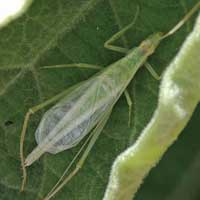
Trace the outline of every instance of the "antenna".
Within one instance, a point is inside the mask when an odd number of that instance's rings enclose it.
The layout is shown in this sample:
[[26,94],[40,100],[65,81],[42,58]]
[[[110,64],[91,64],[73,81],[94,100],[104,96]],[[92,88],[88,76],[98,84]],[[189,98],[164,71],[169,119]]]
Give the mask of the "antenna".
[[200,9],[200,2],[198,2],[183,18],[183,19],[176,24],[170,31],[165,34],[162,38],[163,39],[175,33],[178,29],[182,27],[182,25],[184,25],[186,21],[188,21],[189,18],[199,9]]

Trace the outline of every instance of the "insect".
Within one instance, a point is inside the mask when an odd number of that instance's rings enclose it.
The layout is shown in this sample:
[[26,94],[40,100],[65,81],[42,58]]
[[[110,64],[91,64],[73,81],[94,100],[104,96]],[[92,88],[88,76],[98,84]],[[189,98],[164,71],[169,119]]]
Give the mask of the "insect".
[[[27,176],[26,171],[26,166],[29,166],[38,159],[46,152],[55,153],[71,148],[76,145],[89,133],[91,133],[84,144],[58,182],[44,199],[47,200],[54,196],[81,168],[94,144],[106,123],[115,104],[119,98],[124,92],[128,103],[131,109],[131,101],[126,88],[139,68],[144,65],[148,68],[154,77],[158,78],[158,76],[150,65],[146,63],[147,58],[153,53],[161,41],[162,40],[176,32],[200,6],[199,2],[175,27],[166,34],[159,32],[151,35],[136,48],[132,49],[128,49],[112,45],[112,43],[124,34],[129,29],[133,26],[140,10],[137,10],[135,17],[132,23],[127,26],[111,37],[105,44],[106,48],[127,54],[126,56],[102,70],[91,78],[68,89],[39,105],[30,108],[25,117],[21,135],[20,146],[20,155],[23,172],[23,180],[21,190],[23,190],[25,185]],[[54,102],[59,102],[45,113],[37,129],[35,134],[38,145],[24,160],[23,148],[25,135],[29,119],[31,115]],[[72,164],[83,150],[84,148],[84,151],[74,170],[66,177],[65,176]],[[85,64],[72,64],[77,67],[99,68],[96,66]],[[59,67],[69,67],[69,65],[65,65],[63,66],[56,66]]]
[[200,101],[200,59],[199,55],[200,43],[200,15],[199,15],[193,30],[187,38],[180,50],[165,72],[161,83],[159,95],[158,105],[150,121],[140,135],[136,143],[120,154],[114,162],[111,172],[110,179],[103,200],[132,200],[144,179],[153,166],[155,166],[169,147],[178,137],[190,119],[197,105]]

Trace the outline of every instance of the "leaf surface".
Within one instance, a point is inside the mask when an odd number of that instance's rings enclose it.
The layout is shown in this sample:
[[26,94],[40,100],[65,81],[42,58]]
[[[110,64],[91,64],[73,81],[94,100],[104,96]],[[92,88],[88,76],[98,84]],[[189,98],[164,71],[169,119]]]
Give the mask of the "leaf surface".
[[[21,172],[19,156],[19,141],[24,115],[29,108],[42,102],[72,85],[88,78],[97,71],[87,69],[41,69],[41,66],[71,63],[87,63],[105,66],[124,56],[118,53],[107,50],[103,47],[104,42],[120,29],[131,22],[139,5],[140,11],[139,16],[134,27],[117,44],[132,47],[136,46],[150,34],[159,31],[167,31],[175,25],[198,0],[175,1],[153,0],[148,1],[142,0],[86,0],[66,1],[42,0],[33,2],[29,9],[19,18],[0,30],[0,159],[0,199],[5,200],[13,199],[18,200],[24,199],[39,200],[51,189],[75,154],[80,146],[56,155],[46,154],[38,161],[28,168],[28,183],[24,193],[19,194],[19,189],[21,182]],[[145,68],[141,68],[136,75],[128,88],[133,100],[132,125],[128,128],[128,108],[124,95],[118,101],[107,124],[80,172],[55,198],[61,200],[67,199],[74,200],[101,200],[107,183],[111,165],[116,156],[128,146],[134,143],[141,131],[148,122],[156,106],[159,82],[153,79]],[[151,200],[174,200],[178,199],[185,200],[197,200],[200,196],[200,181],[197,175],[200,168],[200,149],[199,145],[200,137],[198,133],[199,128],[200,111],[199,106],[194,115],[177,142],[171,147],[156,168],[152,170],[136,196],[136,200],[146,199]],[[181,44],[193,27],[194,17],[178,32],[163,42],[149,61],[153,66],[160,75],[170,61],[176,54]],[[46,108],[32,117],[29,126],[25,143],[25,154],[27,155],[36,145],[34,134],[41,117]]]

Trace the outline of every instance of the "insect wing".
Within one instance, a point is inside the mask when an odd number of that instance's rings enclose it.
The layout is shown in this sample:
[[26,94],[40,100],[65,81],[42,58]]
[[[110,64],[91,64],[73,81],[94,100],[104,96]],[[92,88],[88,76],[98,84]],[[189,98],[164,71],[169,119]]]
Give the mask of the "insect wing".
[[[57,153],[66,149],[68,149],[78,144],[86,134],[90,132],[95,125],[96,125],[101,118],[103,113],[108,109],[114,98],[106,98],[106,94],[108,94],[101,81],[90,79],[82,85],[74,90],[72,93],[62,100],[48,111],[45,114],[36,132],[36,140],[38,144],[47,143],[47,139],[50,141],[54,140],[52,144],[47,150],[48,152],[53,153]],[[56,140],[55,139],[58,134],[60,138]]]

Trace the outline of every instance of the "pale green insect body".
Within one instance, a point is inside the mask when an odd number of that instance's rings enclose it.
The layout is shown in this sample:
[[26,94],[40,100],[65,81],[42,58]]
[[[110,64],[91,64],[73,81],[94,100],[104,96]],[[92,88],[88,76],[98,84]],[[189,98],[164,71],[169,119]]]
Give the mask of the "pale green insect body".
[[91,131],[91,130],[98,122],[102,118],[102,113],[117,101],[139,68],[146,60],[149,55],[153,53],[159,42],[161,40],[162,34],[158,33],[151,36],[147,39],[137,48],[131,50],[127,56],[112,64],[102,71],[79,86],[52,108],[44,115],[36,132],[36,140],[38,145],[28,156],[25,161],[26,166],[31,165],[36,160],[45,152],[56,153],[72,147],[79,143],[82,138]]
[[[27,174],[25,166],[30,165],[46,152],[56,153],[72,147],[79,143],[82,138],[90,132],[91,133],[86,140],[83,145],[56,184],[44,199],[49,200],[74,176],[75,176],[85,161],[95,142],[98,138],[106,123],[115,104],[124,91],[130,109],[131,107],[131,101],[130,97],[125,89],[136,73],[141,66],[145,65],[154,76],[156,74],[145,60],[155,51],[161,40],[176,32],[182,25],[200,6],[199,2],[177,25],[166,34],[158,33],[151,35],[136,48],[129,50],[122,47],[118,47],[111,44],[113,42],[124,34],[134,23],[130,24],[114,35],[104,44],[106,48],[119,52],[126,53],[126,56],[104,69],[96,75],[72,88],[63,92],[48,100],[38,105],[33,107],[26,113],[22,129],[20,145],[20,152],[23,174],[23,180],[21,190],[23,190],[26,182]],[[145,176],[148,172],[145,167],[152,167],[155,163],[150,162],[153,158],[160,154],[158,153],[160,142],[148,135],[140,137],[134,150],[131,154],[125,152],[125,156],[118,159],[123,165],[114,164],[114,168],[119,168],[111,176],[111,181],[105,196],[105,200],[128,200],[128,196],[132,190],[137,190],[138,186],[141,182],[141,177]],[[55,102],[62,98],[64,98],[54,106],[44,115],[36,132],[36,138],[38,145],[28,156],[25,161],[24,159],[23,146],[25,135],[30,115]],[[83,150],[85,150],[77,163],[75,168],[65,177],[70,168]],[[148,149],[152,144],[155,149],[148,153]],[[75,67],[79,66],[86,67],[86,64],[74,64]],[[141,148],[137,148],[137,144],[146,143]],[[133,155],[138,162],[133,163],[131,159]],[[131,184],[134,175],[136,178],[134,185]],[[121,180],[117,181],[118,176],[122,172]],[[165,150],[165,144],[160,148]],[[131,169],[135,171],[131,175]],[[69,67],[68,64],[63,67]],[[123,189],[119,189],[122,185]],[[159,78],[157,74],[155,77]],[[88,67],[92,66],[87,64]],[[120,192],[118,194],[116,190]],[[129,116],[130,119],[130,111]]]
[[132,200],[140,185],[145,177],[149,172],[151,168],[155,166],[169,146],[175,141],[190,119],[196,107],[200,100],[200,58],[199,54],[200,50],[200,15],[193,31],[187,38],[180,51],[173,61],[169,66],[164,74],[160,89],[158,106],[151,120],[142,132],[141,135],[134,145],[129,148],[118,156],[113,165],[108,186],[103,200]]

